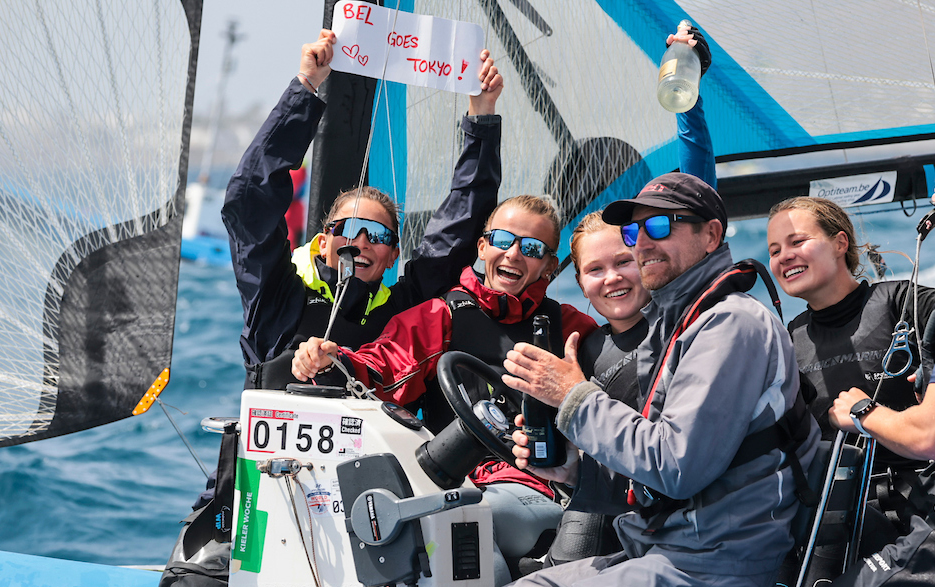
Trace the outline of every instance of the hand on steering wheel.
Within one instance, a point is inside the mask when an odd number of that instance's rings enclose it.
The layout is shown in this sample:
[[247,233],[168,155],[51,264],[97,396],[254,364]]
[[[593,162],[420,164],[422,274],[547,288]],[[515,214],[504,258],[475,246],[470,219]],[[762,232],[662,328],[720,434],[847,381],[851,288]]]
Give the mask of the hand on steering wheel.
[[459,368],[467,370],[483,380],[494,389],[494,396],[509,397],[506,385],[502,383],[500,374],[488,365],[475,357],[461,351],[449,351],[440,358],[437,367],[437,379],[446,399],[454,412],[466,429],[486,448],[495,456],[515,467],[516,463],[511,449],[513,442],[508,439],[503,439],[476,417],[463,389],[463,380],[457,372]]

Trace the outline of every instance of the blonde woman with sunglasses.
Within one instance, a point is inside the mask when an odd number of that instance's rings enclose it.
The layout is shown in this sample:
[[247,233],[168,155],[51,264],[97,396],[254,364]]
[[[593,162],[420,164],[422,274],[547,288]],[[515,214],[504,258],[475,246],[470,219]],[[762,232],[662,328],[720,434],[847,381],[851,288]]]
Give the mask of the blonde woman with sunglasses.
[[474,242],[482,230],[481,220],[495,207],[501,174],[500,145],[500,117],[494,114],[496,101],[503,87],[502,78],[486,50],[482,52],[481,95],[470,97],[468,113],[462,122],[464,148],[453,173],[452,190],[427,227],[425,236],[396,285],[382,285],[383,273],[393,266],[399,254],[399,212],[393,199],[371,187],[349,190],[336,198],[321,232],[290,256],[284,215],[293,197],[289,170],[300,165],[312,140],[325,107],[316,90],[329,74],[335,39],[333,32],[323,29],[317,42],[302,47],[299,71],[245,153],[229,184],[222,215],[230,237],[233,263],[244,312],[244,326],[240,341],[247,371],[245,388],[283,389],[296,379],[290,374],[292,355],[300,342],[325,333],[335,299],[338,259],[337,250],[348,243],[361,249],[354,261],[357,276],[349,282],[330,339],[351,349],[373,340],[394,315],[450,288],[458,279],[460,267],[474,261]]

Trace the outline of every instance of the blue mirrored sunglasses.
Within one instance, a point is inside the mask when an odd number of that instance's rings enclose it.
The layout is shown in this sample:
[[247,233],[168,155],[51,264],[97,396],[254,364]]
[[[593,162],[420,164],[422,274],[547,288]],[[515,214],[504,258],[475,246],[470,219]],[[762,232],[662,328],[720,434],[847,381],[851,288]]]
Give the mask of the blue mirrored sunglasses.
[[383,244],[389,246],[395,246],[398,242],[398,235],[392,230],[381,223],[376,221],[353,217],[335,220],[328,224],[326,228],[332,232],[334,236],[342,236],[350,240],[356,239],[362,231],[365,232],[368,241],[372,244]]
[[636,244],[640,227],[644,227],[647,235],[654,240],[664,239],[671,234],[671,222],[702,223],[706,221],[698,216],[681,215],[672,213],[672,214],[655,215],[642,220],[632,222],[621,226],[621,233],[625,244],[631,247]]
[[545,255],[555,253],[552,249],[542,241],[538,239],[530,237],[523,237],[517,236],[510,232],[502,229],[494,229],[483,233],[483,237],[493,246],[505,251],[510,249],[514,243],[519,242],[520,251],[524,256],[537,259],[542,259]]

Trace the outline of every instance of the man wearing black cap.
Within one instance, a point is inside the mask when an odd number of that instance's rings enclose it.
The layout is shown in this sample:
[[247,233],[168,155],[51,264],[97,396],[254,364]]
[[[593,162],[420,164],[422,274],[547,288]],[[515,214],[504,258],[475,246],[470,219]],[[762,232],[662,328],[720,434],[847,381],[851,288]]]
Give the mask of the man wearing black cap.
[[[585,381],[575,363],[576,337],[569,337],[565,352],[566,369],[556,369],[552,359],[533,346],[519,344],[507,357],[505,383],[560,408],[555,422],[564,435],[592,458],[578,461],[576,451],[569,451],[569,463],[560,469],[532,470],[539,475],[575,486],[577,502],[598,510],[629,503],[635,510],[616,517],[615,526],[623,552],[548,568],[519,580],[519,585],[673,585],[772,586],[781,561],[792,546],[789,528],[798,506],[795,477],[812,462],[819,435],[817,425],[797,399],[798,375],[790,337],[774,313],[733,285],[737,272],[723,237],[728,217],[717,191],[693,176],[673,172],[652,180],[634,199],[614,202],[602,214],[607,223],[620,225],[625,243],[632,248],[644,286],[651,291],[652,301],[643,309],[650,331],[638,350],[638,376],[642,394],[639,412],[611,398],[594,383]],[[748,435],[793,419],[797,440],[789,455]],[[517,466],[527,465],[526,437],[515,432]]]

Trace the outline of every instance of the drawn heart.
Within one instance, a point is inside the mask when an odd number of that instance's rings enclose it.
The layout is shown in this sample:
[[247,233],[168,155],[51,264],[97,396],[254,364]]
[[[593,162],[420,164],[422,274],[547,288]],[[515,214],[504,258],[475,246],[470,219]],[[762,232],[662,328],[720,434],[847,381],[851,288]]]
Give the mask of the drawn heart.
[[369,56],[363,55],[357,57],[358,62],[362,65],[360,66],[366,66],[367,63],[369,59]]
[[349,58],[353,59],[358,56],[359,50],[359,45],[355,44],[349,47],[347,46],[342,46],[342,50]]

